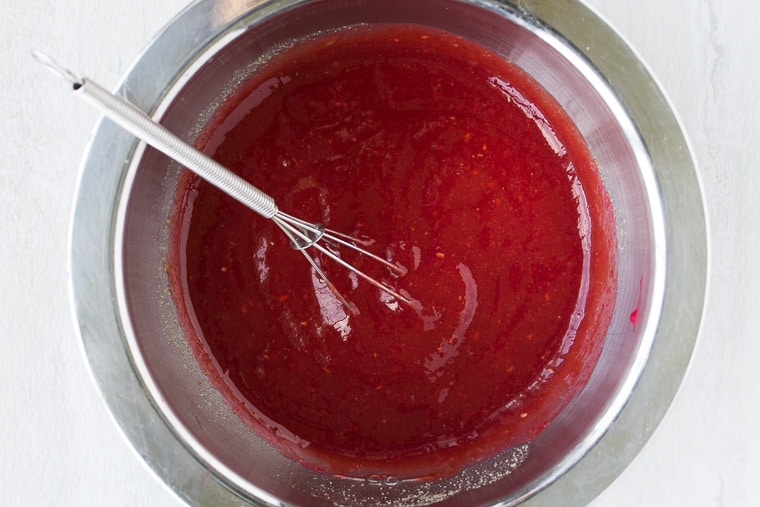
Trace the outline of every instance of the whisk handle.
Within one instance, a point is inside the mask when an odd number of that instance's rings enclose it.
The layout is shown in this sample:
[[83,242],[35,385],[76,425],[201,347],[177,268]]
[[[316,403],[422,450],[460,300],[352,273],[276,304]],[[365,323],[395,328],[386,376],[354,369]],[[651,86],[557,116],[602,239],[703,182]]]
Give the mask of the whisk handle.
[[216,187],[266,218],[273,218],[279,212],[274,199],[201,152],[183,141],[177,136],[149,117],[139,108],[127,100],[115,95],[89,79],[81,79],[73,85],[75,93],[97,108],[110,119],[137,137],[186,167]]

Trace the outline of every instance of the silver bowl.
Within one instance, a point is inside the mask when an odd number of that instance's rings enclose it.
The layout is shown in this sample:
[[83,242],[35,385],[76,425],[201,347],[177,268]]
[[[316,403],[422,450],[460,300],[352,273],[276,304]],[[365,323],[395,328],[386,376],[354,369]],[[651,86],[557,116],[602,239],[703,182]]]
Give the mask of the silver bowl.
[[72,300],[90,366],[113,416],[146,463],[183,499],[192,505],[512,505],[518,503],[576,506],[590,501],[620,473],[649,438],[675,395],[693,349],[701,319],[706,286],[707,236],[700,187],[689,146],[664,96],[634,54],[608,26],[578,1],[420,0],[280,0],[252,3],[241,0],[201,0],[188,7],[151,43],[121,84],[119,91],[190,143],[223,99],[258,62],[286,42],[319,31],[357,23],[408,22],[438,27],[480,43],[522,67],[562,104],[589,144],[613,203],[617,224],[619,277],[616,308],[599,362],[587,386],[534,441],[472,466],[456,476],[419,485],[379,474],[349,479],[315,473],[283,457],[242,424],[206,379],[184,339],[169,292],[164,268],[168,233],[166,222],[180,170],[177,164],[139,143],[107,120],[100,123],[83,164],[72,225],[70,259]]

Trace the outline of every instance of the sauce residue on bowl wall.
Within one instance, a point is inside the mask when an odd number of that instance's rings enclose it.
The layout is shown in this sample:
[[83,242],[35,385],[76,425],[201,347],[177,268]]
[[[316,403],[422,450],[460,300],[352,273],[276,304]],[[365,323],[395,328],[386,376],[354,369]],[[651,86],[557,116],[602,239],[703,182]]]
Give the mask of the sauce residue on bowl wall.
[[359,312],[347,311],[274,225],[187,172],[181,177],[171,223],[169,280],[180,317],[199,363],[236,413],[282,453],[312,468],[349,476],[382,472],[405,478],[446,476],[503,449],[529,441],[584,387],[599,357],[615,300],[615,248],[613,211],[590,152],[569,117],[542,88],[513,64],[477,45],[441,31],[407,24],[351,27],[302,41],[266,62],[228,98],[198,138],[197,147],[272,196],[285,212],[355,236],[370,238],[377,253],[409,269],[401,279],[341,250],[346,259],[420,303],[406,306],[336,266],[324,265],[329,277]]

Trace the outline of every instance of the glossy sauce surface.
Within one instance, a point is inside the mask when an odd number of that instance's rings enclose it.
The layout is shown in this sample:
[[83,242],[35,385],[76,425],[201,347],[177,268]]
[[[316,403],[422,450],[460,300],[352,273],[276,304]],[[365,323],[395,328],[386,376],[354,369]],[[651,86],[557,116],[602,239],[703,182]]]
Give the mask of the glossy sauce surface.
[[197,139],[199,148],[270,195],[285,212],[370,241],[369,249],[409,270],[402,278],[339,247],[340,256],[414,300],[412,306],[401,303],[322,258],[327,275],[356,309],[353,313],[340,303],[276,226],[188,173],[182,176],[173,217],[169,274],[176,303],[197,358],[238,415],[285,454],[313,468],[349,475],[383,472],[404,478],[446,476],[498,451],[533,439],[585,384],[600,353],[615,297],[614,219],[594,162],[571,121],[549,95],[516,67],[475,45],[440,31],[419,27],[389,25],[346,29],[304,41],[274,57],[236,90]]

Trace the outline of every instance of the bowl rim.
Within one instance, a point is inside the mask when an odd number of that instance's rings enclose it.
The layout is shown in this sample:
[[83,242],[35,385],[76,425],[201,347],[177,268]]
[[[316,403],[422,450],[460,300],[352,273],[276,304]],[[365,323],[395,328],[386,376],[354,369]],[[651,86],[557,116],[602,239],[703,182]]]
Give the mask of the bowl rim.
[[[587,504],[612,482],[642,449],[669,408],[684,376],[701,327],[707,287],[708,239],[701,185],[691,149],[672,107],[651,74],[630,47],[599,16],[577,0],[549,6],[540,0],[519,1],[519,12],[556,32],[598,70],[634,122],[650,156],[658,181],[665,218],[666,277],[661,317],[649,359],[625,406],[589,453],[582,457],[573,467],[527,501],[526,505],[552,504],[577,505]],[[123,182],[116,179],[139,153],[142,146],[105,119],[100,121],[88,146],[80,170],[69,238],[69,291],[77,329],[91,371],[116,424],[150,469],[177,495],[190,504],[237,505],[242,499],[232,483],[209,473],[207,466],[167,425],[156,402],[146,392],[145,380],[136,372],[135,359],[126,345],[121,318],[113,253],[118,246],[113,223]],[[156,75],[156,68],[177,68],[176,64],[195,61],[199,35],[211,46],[239,33],[238,19],[253,8],[264,13],[301,0],[279,0],[250,4],[242,0],[198,0],[179,13],[149,44],[120,84],[118,90],[143,109],[155,113],[168,89],[175,88],[180,75]],[[487,7],[512,5],[503,0],[474,0]],[[262,501],[278,506],[278,501],[262,493]]]

